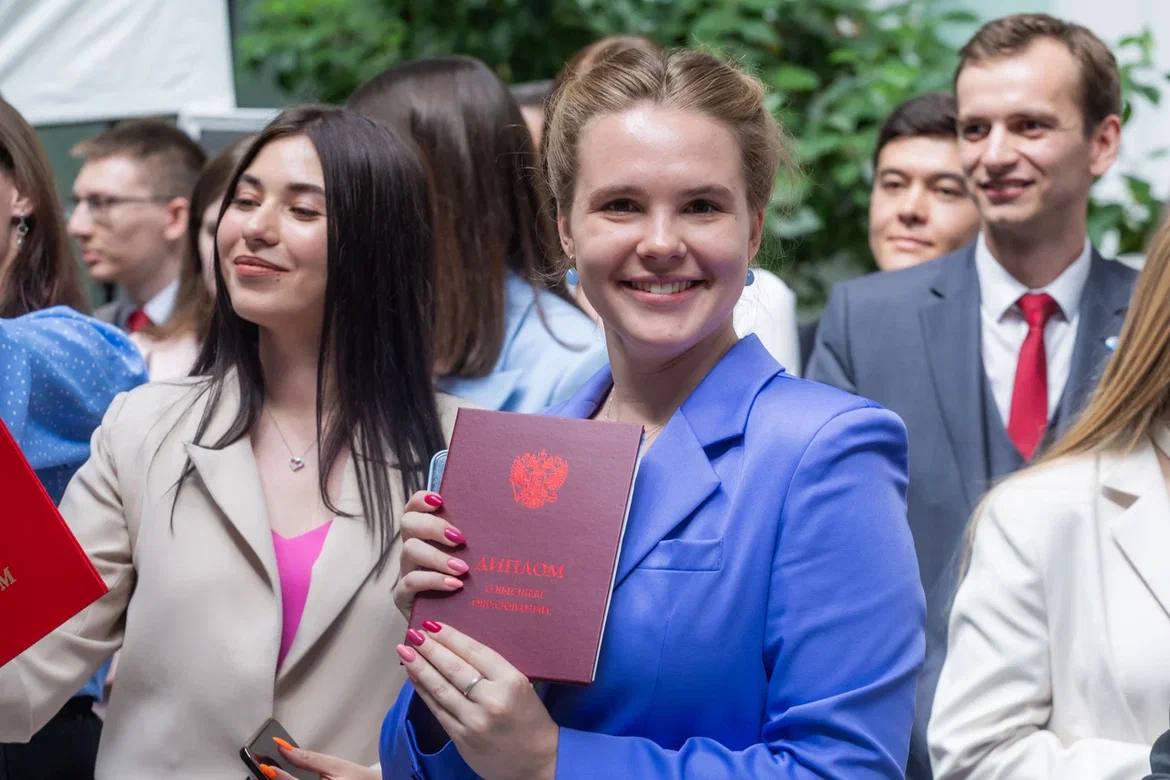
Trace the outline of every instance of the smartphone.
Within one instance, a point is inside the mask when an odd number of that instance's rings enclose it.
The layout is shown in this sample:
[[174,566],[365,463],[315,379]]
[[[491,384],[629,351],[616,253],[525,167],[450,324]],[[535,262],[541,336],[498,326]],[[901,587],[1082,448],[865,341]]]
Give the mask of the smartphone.
[[279,722],[270,717],[240,751],[240,757],[251,772],[255,780],[266,780],[260,769],[260,763],[278,767],[299,780],[319,780],[317,773],[296,767],[289,763],[279,751],[272,737],[279,737],[296,747],[297,744]]
[[428,473],[427,486],[427,490],[435,493],[439,493],[448,453],[448,450],[441,450],[434,455],[430,462]]

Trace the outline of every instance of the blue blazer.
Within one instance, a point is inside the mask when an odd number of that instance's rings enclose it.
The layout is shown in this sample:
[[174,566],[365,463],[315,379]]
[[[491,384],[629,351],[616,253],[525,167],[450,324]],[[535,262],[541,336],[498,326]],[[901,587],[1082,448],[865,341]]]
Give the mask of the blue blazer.
[[[871,402],[785,373],[753,335],[734,346],[697,386],[646,453],[638,472],[595,684],[579,687],[552,684],[542,697],[559,728],[557,778],[902,778],[913,718],[915,683],[924,654],[924,601],[905,515],[906,435],[899,418]],[[421,755],[408,717],[413,691],[408,683],[384,723],[382,746],[383,777],[473,778],[451,742],[437,754]],[[551,414],[582,418],[593,415],[613,384],[607,368]]]
[[548,291],[532,285],[510,271],[506,279],[505,336],[497,363],[488,375],[470,378],[447,376],[438,378],[436,384],[443,391],[470,401],[484,408],[503,411],[536,412],[568,397],[605,362],[605,351],[601,328],[579,309]]

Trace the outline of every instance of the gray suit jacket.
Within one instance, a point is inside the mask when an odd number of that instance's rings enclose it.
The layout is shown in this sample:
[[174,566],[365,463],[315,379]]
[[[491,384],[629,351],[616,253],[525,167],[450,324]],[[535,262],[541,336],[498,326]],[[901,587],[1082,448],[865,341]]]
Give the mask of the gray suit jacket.
[[100,321],[114,325],[125,332],[129,318],[136,307],[128,300],[117,298],[99,306],[94,311],[93,316]]
[[[981,356],[980,293],[972,244],[939,259],[900,272],[881,272],[835,285],[821,320],[806,376],[870,398],[900,415],[908,427],[910,447],[908,512],[928,607],[926,663],[919,684],[916,720],[907,775],[912,780],[931,777],[925,737],[934,690],[946,649],[946,627],[968,517],[992,480],[987,461],[983,395],[984,375]],[[1119,263],[1105,260],[1094,250],[1080,310],[1080,320],[1068,380],[1057,410],[1056,436],[1074,419],[1087,398],[1110,351],[1105,339],[1118,334],[1137,272]]]

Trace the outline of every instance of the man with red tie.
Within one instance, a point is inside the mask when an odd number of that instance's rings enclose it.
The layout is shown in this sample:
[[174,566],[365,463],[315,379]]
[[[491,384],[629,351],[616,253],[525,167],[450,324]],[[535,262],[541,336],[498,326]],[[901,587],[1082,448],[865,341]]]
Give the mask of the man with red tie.
[[74,147],[73,154],[84,161],[73,187],[73,207],[67,229],[80,246],[83,261],[95,281],[118,286],[115,300],[97,309],[94,316],[132,333],[167,321],[174,307],[186,238],[191,190],[205,159],[202,149],[181,130],[159,119],[126,121]]
[[874,399],[902,416],[910,435],[909,516],[928,605],[927,659],[918,689],[918,703],[907,778],[931,778],[925,735],[933,694],[946,649],[947,616],[954,591],[968,516],[992,482],[1022,466],[1075,418],[1097,378],[1118,333],[1136,274],[1124,265],[1103,259],[1092,247],[1085,231],[1090,185],[1114,164],[1120,141],[1120,81],[1115,58],[1091,31],[1043,14],[1019,14],[988,22],[962,49],[955,79],[961,164],[980,211],[980,233],[972,244],[929,264],[845,282],[834,288],[823,316],[807,375]]

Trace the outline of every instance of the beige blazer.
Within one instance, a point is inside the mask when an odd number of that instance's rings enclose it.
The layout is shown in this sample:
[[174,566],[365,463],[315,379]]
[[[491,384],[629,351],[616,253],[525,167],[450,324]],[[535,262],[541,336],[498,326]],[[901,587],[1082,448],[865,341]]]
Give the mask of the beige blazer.
[[[1152,442],[1147,440],[1127,455],[1107,454],[1067,458],[1011,478],[991,494],[978,521],[970,571],[958,590],[951,615],[948,653],[937,689],[928,734],[935,780],[993,778],[1084,780],[1134,780],[1148,773],[1151,744],[1166,729],[1170,699],[1170,501]],[[1162,451],[1170,453],[1170,431],[1163,429],[1155,436]]]
[[[24,741],[30,738],[113,652],[121,648],[120,664],[101,740],[97,765],[98,779],[186,777],[239,779],[246,773],[237,751],[267,717],[276,716],[302,745],[366,764],[376,763],[379,728],[405,677],[393,648],[404,636],[405,623],[391,599],[399,558],[397,542],[384,569],[375,571],[377,548],[360,517],[335,519],[314,570],[302,621],[283,665],[277,670],[282,608],[275,556],[257,469],[248,437],[218,451],[191,443],[206,400],[196,398],[192,380],[173,383],[152,383],[116,398],[93,439],[91,457],[69,485],[60,508],[108,586],[110,593],[0,670],[0,741]],[[233,381],[203,441],[214,441],[225,431],[239,404]],[[356,476],[351,464],[344,476],[339,509],[361,515]],[[194,471],[178,497],[172,520],[173,487],[189,455]],[[438,396],[446,437],[454,422],[455,400]],[[395,507],[406,503],[395,474]]]

